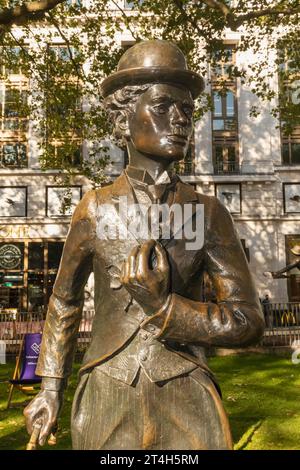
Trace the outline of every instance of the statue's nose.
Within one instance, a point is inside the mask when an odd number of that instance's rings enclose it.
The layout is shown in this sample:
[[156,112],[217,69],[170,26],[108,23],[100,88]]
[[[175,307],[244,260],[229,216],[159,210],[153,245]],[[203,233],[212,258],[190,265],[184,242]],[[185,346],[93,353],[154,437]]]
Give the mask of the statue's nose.
[[171,123],[174,125],[179,125],[186,126],[188,123],[188,118],[181,106],[177,103],[174,103],[172,107],[171,114]]

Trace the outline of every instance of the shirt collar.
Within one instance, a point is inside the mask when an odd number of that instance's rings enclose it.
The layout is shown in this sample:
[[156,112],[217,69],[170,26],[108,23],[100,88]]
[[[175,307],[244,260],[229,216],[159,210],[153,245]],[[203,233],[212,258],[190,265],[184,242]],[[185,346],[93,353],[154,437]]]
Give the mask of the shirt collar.
[[125,171],[127,175],[130,179],[142,184],[149,185],[154,185],[167,184],[171,183],[174,177],[174,171],[170,170],[171,171],[166,171],[166,170],[159,176],[157,180],[154,180],[147,170],[140,169],[132,166],[128,165]]

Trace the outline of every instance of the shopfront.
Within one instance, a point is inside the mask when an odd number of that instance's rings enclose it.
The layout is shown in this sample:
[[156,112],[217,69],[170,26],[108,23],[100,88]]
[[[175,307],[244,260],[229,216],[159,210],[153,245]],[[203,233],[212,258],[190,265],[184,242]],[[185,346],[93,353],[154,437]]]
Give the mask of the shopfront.
[[20,312],[44,312],[47,306],[49,298],[52,292],[53,285],[57,274],[64,243],[62,240],[48,239],[32,240],[2,239],[0,242],[0,307],[2,313],[12,310]]

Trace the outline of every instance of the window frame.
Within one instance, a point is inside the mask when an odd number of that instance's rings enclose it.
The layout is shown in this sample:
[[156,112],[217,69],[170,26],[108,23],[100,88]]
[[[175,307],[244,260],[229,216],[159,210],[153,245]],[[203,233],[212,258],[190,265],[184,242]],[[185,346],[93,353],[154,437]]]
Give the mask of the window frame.
[[8,186],[6,185],[2,186],[1,184],[0,189],[0,190],[3,189],[7,188],[11,189],[13,188],[17,190],[18,189],[23,189],[25,194],[24,214],[25,215],[1,215],[0,213],[0,221],[1,219],[12,218],[27,218],[28,216],[28,187],[26,186]]
[[299,186],[299,197],[300,195],[300,183],[294,182],[284,182],[283,184],[282,182],[283,200],[283,208],[284,214],[299,214],[300,212],[300,202],[299,205],[299,210],[295,210],[289,211],[287,209],[287,203],[286,196],[287,198],[286,190],[287,186],[293,186],[291,185]]
[[[227,209],[232,215],[241,215],[242,213],[242,184],[239,182],[219,182],[221,183],[216,182],[214,185],[215,193],[215,195],[218,199]],[[239,210],[238,212],[234,212],[230,211],[228,207],[219,199],[218,194],[218,187],[220,187],[221,186],[237,186],[239,189]]]
[[72,214],[61,214],[49,215],[48,205],[49,199],[49,189],[60,188],[79,188],[79,200],[77,204],[76,205],[79,203],[83,196],[83,190],[82,185],[60,185],[62,186],[56,185],[47,185],[45,188],[45,213],[46,217],[53,219],[69,218],[72,217]]

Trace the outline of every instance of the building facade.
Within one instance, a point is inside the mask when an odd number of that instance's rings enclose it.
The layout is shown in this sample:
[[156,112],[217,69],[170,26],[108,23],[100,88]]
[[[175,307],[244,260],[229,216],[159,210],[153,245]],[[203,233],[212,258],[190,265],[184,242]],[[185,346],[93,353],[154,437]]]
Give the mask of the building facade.
[[[278,270],[296,260],[290,249],[300,241],[300,131],[289,138],[282,137],[277,120],[269,113],[274,103],[262,104],[239,79],[228,83],[227,94],[220,95],[214,83],[213,70],[208,70],[211,81],[207,88],[213,99],[214,112],[208,112],[195,126],[193,146],[186,162],[182,163],[179,170],[183,180],[193,185],[196,190],[207,195],[216,196],[225,204],[231,213],[244,248],[261,297],[268,294],[273,302],[300,301],[300,270],[292,270],[287,278],[274,279],[264,273]],[[59,186],[56,181],[57,171],[41,171],[37,141],[28,117],[20,115],[15,109],[16,93],[20,99],[30,85],[20,70],[7,70],[8,83],[4,79],[0,84],[1,111],[0,154],[0,311],[45,311],[57,272],[64,242],[68,229],[72,212],[81,197],[91,186],[90,181],[79,175],[73,178],[72,187]],[[238,33],[228,33],[226,44],[229,58],[245,68],[256,59],[250,52],[234,52],[239,39]],[[107,169],[112,180],[122,171],[127,157],[120,150],[113,148],[111,154],[112,162]],[[86,293],[86,308],[91,307],[93,282],[90,278]],[[263,108],[258,117],[249,117],[250,107],[258,104]],[[118,38],[125,45],[130,45],[132,40],[129,34]],[[278,87],[278,77],[271,78],[273,87]],[[226,77],[226,66],[221,64],[222,72]],[[126,2],[126,7],[131,8],[130,2]]]

